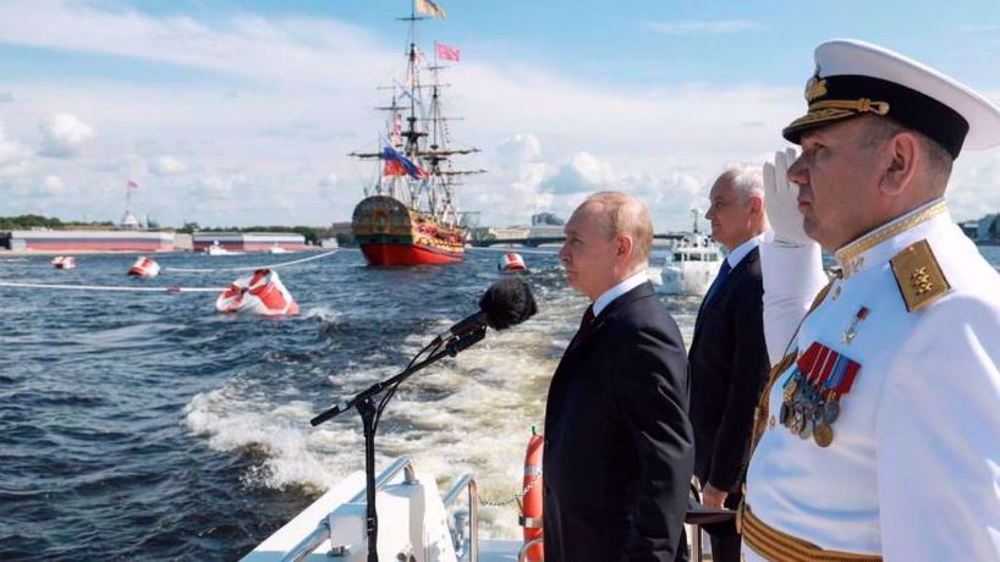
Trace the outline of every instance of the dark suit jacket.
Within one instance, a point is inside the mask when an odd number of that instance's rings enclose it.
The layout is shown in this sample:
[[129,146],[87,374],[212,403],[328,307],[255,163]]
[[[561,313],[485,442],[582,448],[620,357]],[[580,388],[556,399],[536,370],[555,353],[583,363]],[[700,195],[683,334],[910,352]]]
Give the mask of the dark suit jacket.
[[707,483],[720,490],[737,491],[743,478],[748,460],[754,410],[768,373],[769,364],[763,332],[762,305],[763,290],[758,249],[755,248],[744,257],[730,273],[724,284],[700,310],[689,355],[691,378],[691,417],[695,433],[696,452],[695,473],[703,485]]
[[546,562],[673,561],[680,537],[693,465],[693,435],[687,412],[687,366],[684,346],[677,325],[657,299],[649,283],[644,283],[609,303],[586,332],[578,333],[565,353],[551,382],[546,409],[543,464],[544,482],[544,545]]

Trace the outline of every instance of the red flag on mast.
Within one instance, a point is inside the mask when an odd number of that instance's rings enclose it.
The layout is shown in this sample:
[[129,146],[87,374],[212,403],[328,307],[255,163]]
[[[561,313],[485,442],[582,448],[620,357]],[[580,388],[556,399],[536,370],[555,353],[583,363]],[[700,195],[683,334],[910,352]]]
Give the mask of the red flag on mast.
[[133,180],[128,180],[127,183],[127,188],[130,189],[135,189],[135,190],[139,189],[139,185]]
[[460,50],[456,47],[451,46],[441,43],[435,43],[436,53],[437,58],[444,60],[449,60],[457,62],[460,60]]

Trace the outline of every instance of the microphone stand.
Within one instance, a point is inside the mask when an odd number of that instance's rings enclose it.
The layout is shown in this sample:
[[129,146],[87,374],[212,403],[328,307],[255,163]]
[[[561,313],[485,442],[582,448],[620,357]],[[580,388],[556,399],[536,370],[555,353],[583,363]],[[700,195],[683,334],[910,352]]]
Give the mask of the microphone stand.
[[[361,414],[365,447],[366,496],[366,530],[368,546],[367,562],[378,562],[377,544],[378,528],[378,520],[376,507],[375,472],[375,434],[380,415],[396,386],[420,370],[446,357],[452,357],[483,339],[486,333],[486,327],[484,326],[472,332],[458,337],[452,337],[444,343],[444,349],[436,351],[422,361],[409,365],[405,370],[390,378],[375,384],[350,399],[323,412],[310,420],[311,426],[316,426],[354,407]],[[374,397],[387,390],[390,392],[379,406],[375,406]]]

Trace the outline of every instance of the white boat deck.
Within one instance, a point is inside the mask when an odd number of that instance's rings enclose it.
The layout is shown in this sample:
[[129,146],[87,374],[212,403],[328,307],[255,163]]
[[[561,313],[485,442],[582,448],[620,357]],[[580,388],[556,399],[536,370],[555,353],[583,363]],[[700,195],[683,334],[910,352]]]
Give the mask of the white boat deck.
[[[378,550],[380,560],[401,560],[410,555],[418,562],[466,562],[471,559],[468,550],[457,557],[453,544],[461,541],[469,550],[470,528],[463,526],[461,534],[455,535],[457,530],[447,528],[453,522],[444,503],[455,500],[464,509],[468,490],[474,490],[475,486],[468,487],[468,476],[458,480],[444,500],[439,493],[433,475],[416,475],[406,459],[399,459],[378,477],[376,485],[379,521]],[[367,558],[365,523],[365,478],[363,472],[355,472],[330,489],[243,558],[241,562],[277,562],[285,560],[300,560],[308,562],[364,562]],[[523,541],[516,539],[482,539],[478,541],[478,562],[516,562]],[[689,528],[688,540],[698,535],[694,528]],[[405,478],[400,478],[405,465]]]

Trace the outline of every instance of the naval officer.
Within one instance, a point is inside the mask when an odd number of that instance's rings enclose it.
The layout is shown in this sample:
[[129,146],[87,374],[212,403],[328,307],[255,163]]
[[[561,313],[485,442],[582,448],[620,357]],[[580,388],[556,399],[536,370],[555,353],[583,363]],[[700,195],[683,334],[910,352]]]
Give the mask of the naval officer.
[[[1000,110],[977,93],[929,67],[882,48],[857,41],[838,40],[822,44],[815,50],[816,70],[806,87],[808,112],[783,130],[784,138],[803,147],[801,157],[778,153],[774,167],[765,167],[766,196],[775,236],[760,245],[770,356],[785,355],[773,371],[756,413],[756,446],[748,470],[745,502],[738,517],[748,560],[891,560],[904,561],[999,560],[1000,552],[1000,277],[953,221],[944,198],[952,164],[962,149],[985,149],[1000,144]],[[808,239],[835,255],[841,272],[816,298],[803,320],[805,293],[817,286],[818,249]],[[796,206],[801,218],[787,220]]]

